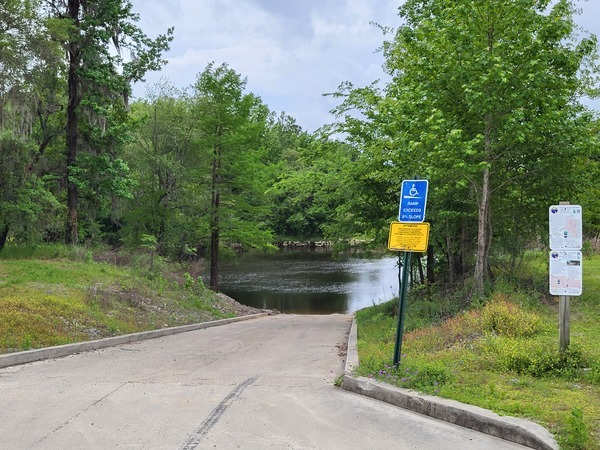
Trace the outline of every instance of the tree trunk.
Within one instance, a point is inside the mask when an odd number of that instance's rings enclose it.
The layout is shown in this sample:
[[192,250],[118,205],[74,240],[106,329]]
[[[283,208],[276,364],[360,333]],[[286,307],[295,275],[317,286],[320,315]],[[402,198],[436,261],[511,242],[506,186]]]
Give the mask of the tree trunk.
[[213,214],[213,218],[211,220],[211,232],[210,255],[211,260],[210,267],[210,289],[215,292],[219,292],[218,269],[218,262],[219,240],[218,217],[216,214]]
[[1,252],[6,243],[7,238],[9,231],[9,226],[7,225],[5,225],[3,230],[0,233],[0,250]]
[[448,281],[450,285],[454,284],[455,271],[454,258],[454,254],[452,241],[452,237],[448,221],[446,221],[446,242],[448,269]]
[[4,99],[3,95],[0,95],[0,133],[4,132]]
[[220,232],[219,227],[220,188],[220,166],[221,150],[219,146],[215,146],[213,159],[212,176],[211,220],[210,226],[211,230],[210,251],[210,289],[215,292],[219,292],[218,273],[219,245]]
[[483,175],[483,180],[481,196],[478,214],[478,227],[477,252],[474,279],[475,283],[475,295],[480,297],[484,295],[485,291],[485,282],[489,256],[488,251],[488,239],[487,214],[489,206],[489,168],[485,168]]
[[460,276],[463,283],[470,269],[468,266],[468,259],[467,255],[471,254],[472,250],[471,240],[472,238],[469,233],[469,225],[466,219],[462,219],[461,227],[460,246],[459,258],[457,262],[460,266]]
[[[478,214],[478,226],[477,249],[475,271],[474,276],[475,290],[474,294],[480,297],[485,294],[485,285],[486,275],[489,263],[489,223],[489,213],[491,196],[490,185],[490,168],[487,164],[483,172]],[[492,142],[492,117],[486,117],[485,136],[485,153],[486,161],[490,161]]]
[[418,254],[416,262],[419,275],[420,284],[425,284],[425,278],[424,271],[422,263],[422,255],[420,254]]
[[434,249],[432,245],[429,245],[427,249],[426,271],[427,281],[430,284],[434,284],[435,282],[434,261],[435,259],[434,253]]
[[[79,32],[71,38],[68,47],[69,64],[68,79],[68,99],[66,133],[66,173],[65,171],[67,194],[67,219],[65,239],[66,243],[71,244],[78,244],[78,190],[71,177],[71,170],[75,162],[77,156],[78,144],[79,110],[81,99],[79,84],[79,69],[81,61],[81,49],[79,39]],[[79,27],[79,16],[81,4],[79,0],[69,0],[68,5],[68,15],[73,21],[76,31]]]

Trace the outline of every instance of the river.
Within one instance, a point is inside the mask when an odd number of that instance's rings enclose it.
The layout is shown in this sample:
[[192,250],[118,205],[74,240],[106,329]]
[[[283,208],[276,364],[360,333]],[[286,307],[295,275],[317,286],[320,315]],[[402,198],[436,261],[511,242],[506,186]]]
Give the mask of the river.
[[220,290],[240,303],[258,308],[275,309],[284,313],[313,314],[352,313],[363,308],[395,297],[398,293],[398,257],[391,256],[375,259],[349,255],[343,255],[334,258],[330,251],[319,249],[304,249],[300,250],[282,250],[269,254],[251,252],[243,254],[233,260],[220,262]]

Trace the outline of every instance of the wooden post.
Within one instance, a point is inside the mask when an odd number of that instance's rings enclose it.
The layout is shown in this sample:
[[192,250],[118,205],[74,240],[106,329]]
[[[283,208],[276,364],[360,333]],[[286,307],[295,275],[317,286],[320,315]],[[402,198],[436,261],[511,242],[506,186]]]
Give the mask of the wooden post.
[[[570,344],[570,297],[562,294],[559,298],[559,351],[563,352],[567,350]],[[559,205],[569,205],[571,202],[566,202],[562,201],[564,202],[559,202]]]
[[559,298],[559,349],[561,353],[567,350],[570,344],[570,297],[562,295]]

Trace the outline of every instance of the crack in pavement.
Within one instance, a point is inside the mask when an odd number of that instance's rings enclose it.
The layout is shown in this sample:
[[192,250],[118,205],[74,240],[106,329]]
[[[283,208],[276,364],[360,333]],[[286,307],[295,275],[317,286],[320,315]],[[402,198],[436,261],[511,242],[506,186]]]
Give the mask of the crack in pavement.
[[200,444],[202,437],[206,435],[211,428],[217,423],[226,410],[233,402],[236,399],[240,396],[244,389],[254,383],[259,377],[252,377],[237,385],[236,387],[231,393],[220,402],[195,432],[189,437],[180,450],[193,450]]

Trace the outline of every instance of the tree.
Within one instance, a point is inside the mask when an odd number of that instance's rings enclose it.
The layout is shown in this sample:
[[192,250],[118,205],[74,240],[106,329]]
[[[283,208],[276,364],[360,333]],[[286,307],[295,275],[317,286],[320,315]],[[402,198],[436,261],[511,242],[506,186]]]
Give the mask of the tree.
[[0,251],[3,249],[10,231],[16,242],[35,242],[41,240],[47,232],[53,229],[57,224],[55,211],[60,209],[55,197],[46,188],[42,180],[34,173],[27,173],[32,156],[32,143],[12,136],[7,133],[0,133],[0,157],[2,161],[0,168]]
[[267,152],[263,145],[268,110],[253,93],[244,93],[246,80],[225,64],[216,67],[212,62],[198,77],[194,89],[194,105],[196,140],[196,176],[197,184],[209,186],[210,207],[208,211],[210,235],[210,288],[218,292],[218,266],[221,238],[225,236],[228,242],[251,246],[265,245],[271,240],[266,225],[268,214],[265,194],[270,173],[266,167]]
[[[355,136],[367,131],[366,139],[370,147],[364,158],[369,158],[376,164],[377,179],[389,184],[391,174],[429,179],[431,188],[428,215],[438,230],[446,228],[462,248],[460,265],[474,265],[474,295],[483,295],[490,270],[490,254],[500,234],[493,231],[517,220],[520,228],[511,230],[531,239],[539,229],[539,223],[546,206],[529,211],[532,205],[547,205],[574,184],[589,153],[588,131],[591,115],[576,101],[590,80],[582,71],[596,52],[596,38],[591,36],[575,42],[572,1],[561,0],[549,9],[547,0],[479,0],[474,2],[429,0],[408,0],[399,10],[404,23],[384,46],[385,66],[392,78],[383,91],[343,89],[337,93],[346,99],[338,113],[342,114],[350,107],[359,107],[368,120],[347,118],[344,129]],[[516,200],[523,209],[509,211]],[[469,242],[476,243],[473,256]],[[549,177],[550,173],[560,173],[560,177]],[[528,217],[537,219],[526,224]],[[448,242],[449,251],[455,244]]]
[[270,191],[274,196],[273,218],[272,222],[274,231],[280,235],[297,237],[302,239],[333,238],[343,235],[338,228],[347,226],[346,212],[343,208],[351,197],[361,195],[354,188],[355,184],[351,182],[349,172],[357,152],[350,146],[342,142],[314,134],[298,141],[298,146],[289,149],[284,155],[282,167],[278,180]]
[[130,246],[139,244],[142,234],[156,235],[159,252],[165,255],[179,258],[186,247],[199,249],[206,247],[205,240],[208,228],[202,219],[207,204],[201,204],[206,195],[197,188],[197,181],[193,176],[195,170],[194,150],[195,122],[192,112],[192,98],[173,87],[170,83],[164,81],[148,89],[146,100],[132,104],[132,115],[136,123],[134,138],[127,146],[126,158],[137,186],[133,190],[134,200],[126,203],[126,211],[123,217],[124,227],[121,233]]
[[11,230],[15,239],[21,242],[31,239],[39,239],[45,231],[50,232],[56,223],[56,203],[43,178],[44,174],[38,163],[53,140],[60,125],[54,118],[60,107],[55,93],[49,91],[59,83],[62,67],[60,60],[60,47],[48,39],[48,35],[56,31],[54,24],[42,15],[41,1],[6,0],[0,9],[0,151],[2,162],[0,188],[0,250],[4,245]]
[[[66,110],[66,168],[65,177],[68,213],[66,232],[66,242],[76,244],[79,238],[79,192],[74,173],[77,169],[79,149],[83,146],[95,152],[102,150],[101,146],[114,144],[120,133],[106,133],[110,126],[122,125],[125,117],[125,108],[130,91],[130,84],[143,79],[144,74],[150,70],[158,70],[164,62],[159,55],[167,49],[172,38],[172,29],[153,40],[147,37],[135,23],[139,18],[132,10],[131,2],[123,0],[47,0],[54,15],[68,23],[68,34],[63,42],[68,58],[68,102]],[[130,49],[132,59],[128,60],[121,56],[121,49]]]

